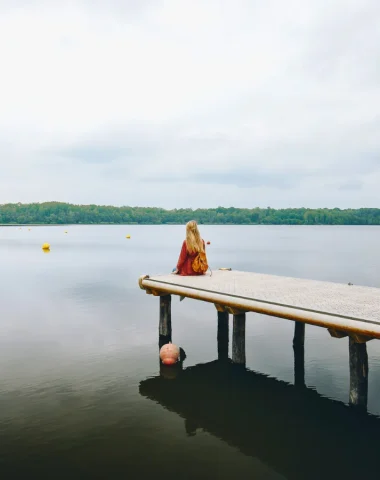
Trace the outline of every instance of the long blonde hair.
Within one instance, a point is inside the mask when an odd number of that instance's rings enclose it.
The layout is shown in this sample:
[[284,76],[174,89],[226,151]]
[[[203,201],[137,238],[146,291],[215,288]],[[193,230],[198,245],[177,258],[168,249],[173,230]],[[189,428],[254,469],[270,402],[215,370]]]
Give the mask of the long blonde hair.
[[197,252],[204,252],[203,242],[198,229],[197,222],[193,220],[194,221],[189,221],[186,225],[186,244],[187,250],[190,254]]

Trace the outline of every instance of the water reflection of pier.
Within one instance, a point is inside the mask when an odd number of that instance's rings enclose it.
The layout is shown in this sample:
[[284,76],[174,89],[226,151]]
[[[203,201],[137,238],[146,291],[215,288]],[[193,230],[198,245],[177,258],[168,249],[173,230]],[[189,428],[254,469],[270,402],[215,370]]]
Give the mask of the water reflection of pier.
[[247,455],[258,458],[288,479],[304,480],[378,478],[378,454],[380,443],[380,420],[362,411],[323,397],[313,390],[296,386],[251,371],[225,358],[206,363],[171,372],[174,378],[169,380],[163,375],[145,380],[140,383],[140,394],[185,418],[185,428],[188,435],[194,435],[199,428],[219,438]]

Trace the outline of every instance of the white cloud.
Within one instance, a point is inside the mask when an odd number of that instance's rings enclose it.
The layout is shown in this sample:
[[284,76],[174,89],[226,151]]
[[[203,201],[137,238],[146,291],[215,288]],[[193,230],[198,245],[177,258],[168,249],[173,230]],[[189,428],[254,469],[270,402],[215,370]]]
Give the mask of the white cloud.
[[[84,203],[151,205],[170,207],[231,205],[240,206],[376,206],[380,198],[374,179],[380,170],[379,119],[380,89],[378,63],[380,48],[380,4],[375,0],[352,1],[334,0],[327,5],[316,0],[268,1],[144,1],[128,2],[118,1],[26,2],[1,0],[0,5],[0,54],[2,73],[0,81],[0,202],[59,200]],[[285,185],[278,185],[282,175]]]

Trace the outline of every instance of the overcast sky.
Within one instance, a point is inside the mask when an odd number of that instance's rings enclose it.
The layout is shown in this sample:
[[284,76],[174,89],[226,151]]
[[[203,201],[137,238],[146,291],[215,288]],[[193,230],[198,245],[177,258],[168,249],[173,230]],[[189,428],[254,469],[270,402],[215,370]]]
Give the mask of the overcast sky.
[[153,206],[170,208],[231,206],[242,207],[380,207],[380,0],[228,0],[81,0],[0,0],[0,203],[56,200],[77,203]]

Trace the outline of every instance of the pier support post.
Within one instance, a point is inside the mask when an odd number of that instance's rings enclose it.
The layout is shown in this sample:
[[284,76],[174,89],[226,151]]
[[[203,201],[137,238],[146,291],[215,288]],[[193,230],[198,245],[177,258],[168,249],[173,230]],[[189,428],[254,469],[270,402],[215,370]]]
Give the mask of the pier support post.
[[354,339],[350,337],[349,340],[349,354],[350,376],[350,383],[349,404],[355,406],[367,409],[368,391],[368,357],[366,343],[356,343]]
[[217,337],[218,359],[219,361],[228,359],[229,347],[229,313],[226,311],[218,311],[218,324]]
[[304,346],[305,334],[305,325],[303,322],[295,321],[295,325],[293,341],[293,345],[294,347],[299,346]]
[[171,321],[171,295],[165,295],[160,297],[160,309],[159,332],[159,336],[171,337],[172,332]]
[[305,387],[305,376],[304,353],[305,327],[305,324],[301,322],[295,321],[295,325],[293,341],[294,361],[294,385],[298,387]]
[[159,350],[161,350],[162,346],[172,342],[172,338],[171,334],[169,335],[159,335]]
[[233,333],[232,356],[232,361],[237,364],[245,365],[246,361],[245,346],[245,334],[246,316],[245,312],[243,313],[237,313],[233,315]]

